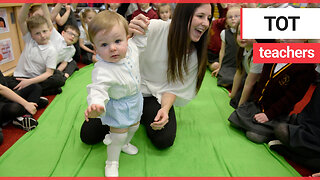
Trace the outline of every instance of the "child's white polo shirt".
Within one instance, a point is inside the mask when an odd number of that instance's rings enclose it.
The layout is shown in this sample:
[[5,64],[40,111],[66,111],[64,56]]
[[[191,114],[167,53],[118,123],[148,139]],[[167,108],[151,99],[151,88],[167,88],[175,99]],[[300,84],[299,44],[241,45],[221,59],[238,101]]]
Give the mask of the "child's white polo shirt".
[[49,43],[45,45],[41,45],[37,44],[37,42],[33,40],[30,33],[28,32],[24,37],[23,35],[23,39],[25,42],[25,46],[20,57],[16,68],[14,72],[14,76],[17,77],[22,77],[33,78],[38,76],[46,72],[46,68],[55,69],[56,69],[56,65],[57,55],[56,50],[50,41],[49,42]]
[[75,47],[72,45],[68,46],[62,35],[54,28],[53,27],[52,33],[50,37],[50,40],[56,49],[58,54],[57,55],[57,64],[58,64],[64,61],[69,62],[70,62],[74,59],[71,57],[73,57],[76,51]]

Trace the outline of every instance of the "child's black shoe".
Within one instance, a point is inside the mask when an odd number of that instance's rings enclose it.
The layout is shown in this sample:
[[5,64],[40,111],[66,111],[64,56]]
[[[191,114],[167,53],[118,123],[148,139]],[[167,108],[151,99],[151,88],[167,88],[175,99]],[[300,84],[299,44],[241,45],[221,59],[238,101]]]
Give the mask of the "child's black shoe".
[[34,118],[33,119],[31,115],[25,115],[21,117],[17,117],[16,120],[13,120],[13,125],[17,127],[26,131],[29,131],[35,128],[38,124],[38,123]]
[[45,108],[49,103],[48,99],[44,97],[40,97],[40,99],[37,105],[38,105],[38,108],[37,109]]

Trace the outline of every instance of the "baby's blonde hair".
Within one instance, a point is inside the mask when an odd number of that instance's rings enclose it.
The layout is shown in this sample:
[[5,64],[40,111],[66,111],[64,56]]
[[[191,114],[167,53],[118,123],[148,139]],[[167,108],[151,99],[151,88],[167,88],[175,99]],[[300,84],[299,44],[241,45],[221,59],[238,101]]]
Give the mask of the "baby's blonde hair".
[[88,25],[88,30],[91,43],[92,42],[98,32],[102,30],[109,31],[117,24],[121,25],[125,28],[126,34],[127,36],[128,34],[128,23],[126,19],[118,13],[106,10],[99,13],[92,19]]

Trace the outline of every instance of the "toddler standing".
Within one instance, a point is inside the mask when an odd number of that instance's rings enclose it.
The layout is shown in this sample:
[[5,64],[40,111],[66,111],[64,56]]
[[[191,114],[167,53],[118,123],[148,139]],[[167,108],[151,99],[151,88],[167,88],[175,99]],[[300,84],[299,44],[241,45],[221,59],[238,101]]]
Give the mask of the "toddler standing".
[[88,26],[91,41],[96,51],[97,61],[92,72],[92,84],[87,86],[88,94],[87,100],[88,102],[88,107],[85,112],[85,119],[100,117],[103,124],[110,126],[111,133],[106,135],[105,144],[107,144],[107,151],[108,157],[106,162],[105,173],[105,177],[117,177],[120,152],[121,150],[128,154],[136,154],[139,150],[130,143],[134,134],[138,129],[143,106],[143,98],[140,89],[139,54],[146,44],[146,36],[135,36],[136,42],[128,38],[128,23],[120,14],[109,11],[103,11],[95,16]]

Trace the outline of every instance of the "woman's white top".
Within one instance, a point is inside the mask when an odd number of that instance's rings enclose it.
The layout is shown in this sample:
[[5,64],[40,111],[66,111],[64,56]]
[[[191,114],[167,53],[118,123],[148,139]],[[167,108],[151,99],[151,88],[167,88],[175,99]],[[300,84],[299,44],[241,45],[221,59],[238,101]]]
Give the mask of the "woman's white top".
[[184,84],[179,81],[172,83],[168,83],[167,77],[168,57],[167,41],[168,37],[170,22],[163,21],[159,19],[151,19],[148,28],[148,37],[146,49],[140,55],[140,62],[141,84],[141,90],[144,96],[152,96],[156,97],[159,103],[161,103],[161,98],[163,93],[168,92],[176,95],[177,97],[174,105],[179,106],[184,106],[191,100],[195,97],[196,93],[196,87],[198,67],[197,56],[196,51],[192,52],[187,62],[188,70],[188,76],[184,71],[183,75],[184,79]]

